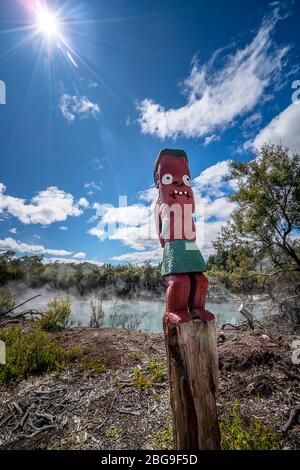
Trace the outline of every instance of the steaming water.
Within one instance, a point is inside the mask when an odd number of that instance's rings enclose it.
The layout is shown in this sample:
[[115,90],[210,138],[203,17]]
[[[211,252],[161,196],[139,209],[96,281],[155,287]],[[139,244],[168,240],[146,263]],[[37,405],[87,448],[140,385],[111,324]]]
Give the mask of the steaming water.
[[[160,301],[152,301],[136,300],[124,301],[118,300],[119,310],[125,315],[134,319],[139,318],[145,314],[137,329],[147,332],[152,332],[157,333],[162,331],[162,317],[164,310],[164,302]],[[206,308],[216,315],[218,324],[231,323],[236,324],[246,319],[237,311],[241,302],[216,303],[206,303]],[[89,302],[83,301],[74,301],[72,308],[72,319],[75,323],[84,326],[88,326],[90,321],[91,307]],[[110,326],[109,321],[109,310],[112,304],[112,301],[103,301],[102,306],[105,314],[102,326],[106,327]],[[256,308],[253,313],[256,318],[260,317],[262,313],[260,309]]]
[[[127,300],[117,300],[117,304],[119,313],[119,320],[113,325],[110,324],[110,319],[109,312],[111,307],[116,302],[113,298],[112,300],[102,300],[102,307],[104,311],[104,320],[101,326],[103,327],[114,326],[121,327],[125,316],[126,320],[125,327],[128,327],[129,322],[139,319],[144,316],[137,328],[142,331],[158,333],[162,331],[162,317],[164,310],[164,301],[154,300],[137,300],[133,299]],[[245,319],[238,311],[240,301],[229,300],[228,302],[218,303],[207,303],[206,308],[215,314],[218,324],[229,323],[237,324]],[[16,313],[27,308],[35,309],[42,312],[46,310],[48,301],[56,297],[63,297],[67,293],[42,289],[29,289],[24,292],[19,292],[18,299],[21,302],[36,294],[41,294],[41,297],[34,300],[14,312]],[[89,326],[91,313],[91,300],[97,303],[96,299],[92,297],[84,300],[79,300],[78,297],[72,296],[72,312],[70,326]],[[263,314],[261,307],[256,303],[256,307],[251,311],[258,320]]]

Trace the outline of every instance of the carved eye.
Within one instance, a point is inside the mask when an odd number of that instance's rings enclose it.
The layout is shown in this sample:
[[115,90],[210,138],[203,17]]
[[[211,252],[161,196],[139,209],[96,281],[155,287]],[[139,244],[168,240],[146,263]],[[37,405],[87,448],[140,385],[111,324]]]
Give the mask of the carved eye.
[[173,180],[173,176],[170,174],[165,174],[165,176],[164,174],[161,181],[163,183],[161,184],[168,185],[172,184]]
[[189,176],[188,175],[184,175],[183,177],[183,181],[186,186],[191,186],[191,180]]

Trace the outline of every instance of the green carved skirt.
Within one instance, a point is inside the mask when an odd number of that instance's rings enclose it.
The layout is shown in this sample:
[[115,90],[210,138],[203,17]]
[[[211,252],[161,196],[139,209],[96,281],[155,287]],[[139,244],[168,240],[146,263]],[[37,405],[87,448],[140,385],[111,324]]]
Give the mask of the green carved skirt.
[[164,248],[162,265],[161,270],[161,275],[165,276],[170,274],[196,272],[202,272],[206,271],[207,267],[202,255],[197,245],[194,241],[178,240],[174,240],[166,244]]

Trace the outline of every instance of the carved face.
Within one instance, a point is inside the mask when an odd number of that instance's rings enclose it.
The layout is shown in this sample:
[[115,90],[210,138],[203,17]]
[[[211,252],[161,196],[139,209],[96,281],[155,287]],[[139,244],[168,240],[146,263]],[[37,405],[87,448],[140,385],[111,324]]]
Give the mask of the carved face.
[[175,157],[171,155],[164,155],[159,162],[158,171],[158,180],[159,194],[161,201],[171,206],[176,203],[182,206],[188,204],[192,204],[194,213],[195,204],[193,192],[191,186],[191,181],[190,172],[186,158],[182,157]]

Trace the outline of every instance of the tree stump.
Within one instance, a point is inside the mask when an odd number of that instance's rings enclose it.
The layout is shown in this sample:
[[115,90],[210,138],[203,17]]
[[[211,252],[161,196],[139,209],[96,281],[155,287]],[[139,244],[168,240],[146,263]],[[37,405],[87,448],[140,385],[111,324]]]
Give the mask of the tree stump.
[[207,321],[195,320],[175,326],[169,324],[165,339],[169,374],[171,401],[174,424],[174,436],[175,450],[211,450],[220,449],[220,434],[216,406],[215,394],[218,386],[218,366],[216,332],[215,321]]

